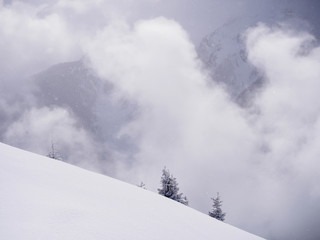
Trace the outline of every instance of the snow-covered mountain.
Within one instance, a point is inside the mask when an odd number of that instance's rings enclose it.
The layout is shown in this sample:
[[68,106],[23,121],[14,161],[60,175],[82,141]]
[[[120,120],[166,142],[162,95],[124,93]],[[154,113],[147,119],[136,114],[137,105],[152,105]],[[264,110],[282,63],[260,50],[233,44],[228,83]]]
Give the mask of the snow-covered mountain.
[[65,163],[28,152],[0,143],[0,228],[1,239],[45,239],[49,240],[70,239],[85,240],[89,239],[102,240],[138,239],[142,240],[157,239],[193,239],[257,240],[261,238],[226,224],[169,199],[135,186],[130,185],[108,177],[87,171]]
[[264,74],[250,64],[247,59],[247,51],[245,41],[245,34],[247,29],[255,26],[260,22],[281,28],[289,29],[294,26],[294,29],[297,30],[313,32],[312,26],[306,20],[302,20],[292,9],[284,9],[278,13],[271,13],[264,15],[243,16],[236,18],[226,23],[214,31],[203,38],[198,48],[198,54],[213,81],[217,82],[223,86],[234,100],[242,105],[247,105],[251,98],[255,96],[256,90],[262,87],[265,81]]
[[239,18],[241,19],[236,19],[224,25],[217,29],[212,33],[204,37],[198,49],[199,56],[209,71],[213,80],[223,84],[233,97],[236,98],[247,88],[253,83],[262,79],[262,75],[253,67],[247,62],[245,43],[241,34],[247,28],[251,26],[252,22],[256,22],[251,18]]
[[[61,63],[55,65],[44,71],[37,74],[33,77],[34,87],[32,94],[38,108],[61,108],[66,110],[70,113],[81,128],[88,132],[94,141],[100,145],[99,150],[100,154],[97,160],[103,165],[109,164],[113,157],[111,152],[123,152],[130,154],[135,149],[130,139],[118,135],[120,129],[134,117],[136,109],[134,105],[126,100],[116,96],[116,92],[111,83],[104,79],[99,78],[95,74],[83,59],[78,61]],[[64,160],[68,161],[69,156],[65,154],[66,155]],[[65,147],[60,143],[60,149]],[[58,137],[52,141],[59,141]]]
[[33,94],[39,107],[53,107],[55,106],[65,108],[72,112],[75,115],[82,126],[94,134],[99,139],[109,142],[115,140],[113,136],[119,129],[123,122],[129,121],[131,117],[132,106],[125,101],[116,101],[113,97],[113,87],[108,81],[98,78],[90,68],[82,60],[78,61],[62,63],[55,65],[44,71],[34,76],[34,80],[36,86]]
[[96,120],[93,110],[97,100],[100,82],[90,70],[86,68],[82,61],[78,61],[74,62],[68,62],[55,65],[44,71],[34,76],[37,88],[36,86],[34,93],[39,107],[47,106],[48,107],[57,106],[67,108],[73,112],[83,124],[94,128]]

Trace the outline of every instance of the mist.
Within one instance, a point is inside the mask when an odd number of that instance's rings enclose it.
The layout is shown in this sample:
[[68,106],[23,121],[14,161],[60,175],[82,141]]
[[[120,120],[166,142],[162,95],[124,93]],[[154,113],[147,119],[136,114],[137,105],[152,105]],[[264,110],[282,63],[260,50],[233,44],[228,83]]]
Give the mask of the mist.
[[[231,101],[223,89],[216,85],[208,83],[207,77],[196,57],[196,52],[182,28],[174,21],[159,18],[151,20],[138,22],[133,28],[122,24],[107,27],[94,41],[90,41],[89,57],[93,65],[101,76],[111,80],[122,95],[136,102],[140,110],[140,115],[121,130],[120,134],[129,135],[138,146],[139,152],[134,156],[135,164],[129,168],[120,166],[118,171],[119,177],[130,182],[144,181],[154,189],[159,185],[155,177],[163,166],[169,166],[180,180],[180,186],[187,194],[193,207],[205,212],[210,207],[208,199],[218,191],[225,197],[225,208],[230,213],[229,222],[247,229],[255,225],[255,232],[277,239],[290,238],[298,236],[314,239],[320,234],[314,229],[307,233],[301,229],[312,228],[307,222],[312,215],[312,222],[319,222],[316,212],[319,193],[316,180],[319,175],[316,159],[317,150],[313,149],[317,144],[318,115],[319,111],[314,105],[317,94],[316,84],[319,78],[319,49],[315,45],[314,38],[307,33],[295,32],[282,27],[271,28],[261,24],[246,31],[248,55],[249,60],[264,73],[268,81],[250,109],[242,109]],[[299,210],[301,203],[307,201],[308,208]],[[104,64],[102,59],[108,59],[108,63]],[[273,218],[278,213],[280,218]],[[109,45],[103,44],[108,40]]]
[[[317,38],[317,30],[309,18],[310,28],[304,30],[299,26],[289,25],[283,22],[267,21],[262,9],[276,9],[280,6],[291,6],[282,1],[272,4],[264,0],[259,7],[251,1],[232,1],[221,6],[214,17],[210,18],[211,12],[204,13],[197,22],[178,9],[183,1],[157,1],[153,0],[125,1],[52,1],[43,2],[37,1],[3,1],[0,7],[0,73],[0,120],[0,141],[47,156],[53,141],[67,162],[115,177],[133,184],[144,182],[149,190],[156,191],[160,184],[161,169],[166,166],[178,180],[180,190],[188,197],[191,207],[206,213],[211,210],[211,199],[218,191],[221,196],[228,223],[269,239],[319,239],[319,208],[320,189],[318,185],[320,173],[317,157],[319,153],[320,109],[317,105],[318,90],[320,86],[320,49]],[[208,71],[197,55],[197,45],[202,37],[213,29],[236,16],[255,10],[261,13],[261,22],[248,27],[240,35],[246,47],[247,63],[258,69],[265,79],[263,87],[257,90],[248,107],[242,107],[234,101],[224,87],[211,79]],[[85,81],[91,81],[95,84],[84,101],[93,103],[82,110],[88,114],[80,114],[59,98],[53,97],[56,104],[44,104],[36,93],[42,90],[36,76],[55,64],[80,60],[87,69]],[[195,14],[218,6],[220,2],[216,1],[202,5],[193,5],[187,0],[186,11]],[[71,72],[84,66],[73,63]],[[78,95],[71,95],[78,97],[85,93],[76,87]],[[301,2],[295,1],[292,5],[301,7]],[[62,71],[60,78],[64,80],[66,73]],[[301,16],[308,12],[303,8]]]

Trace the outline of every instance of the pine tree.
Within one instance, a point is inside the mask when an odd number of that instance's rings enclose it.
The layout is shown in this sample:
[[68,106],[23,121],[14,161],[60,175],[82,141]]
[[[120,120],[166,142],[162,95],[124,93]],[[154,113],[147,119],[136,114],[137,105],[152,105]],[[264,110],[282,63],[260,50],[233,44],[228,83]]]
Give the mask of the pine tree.
[[54,143],[51,143],[51,150],[47,156],[47,157],[58,160],[62,160],[62,159],[58,151],[56,150],[55,145]]
[[162,171],[161,183],[162,187],[162,188],[157,190],[159,194],[176,201],[181,203],[185,205],[188,205],[188,201],[187,198],[182,196],[183,195],[182,193],[178,193],[179,191],[178,184],[176,180],[176,177],[175,179],[165,167]]
[[216,198],[212,198],[213,202],[213,208],[212,212],[209,212],[209,216],[210,216],[217,219],[221,221],[224,221],[225,219],[226,213],[223,213],[221,208],[222,204],[222,201],[220,199],[219,193],[217,193],[217,197]]
[[144,183],[142,182],[138,185],[137,186],[146,190],[146,187]]

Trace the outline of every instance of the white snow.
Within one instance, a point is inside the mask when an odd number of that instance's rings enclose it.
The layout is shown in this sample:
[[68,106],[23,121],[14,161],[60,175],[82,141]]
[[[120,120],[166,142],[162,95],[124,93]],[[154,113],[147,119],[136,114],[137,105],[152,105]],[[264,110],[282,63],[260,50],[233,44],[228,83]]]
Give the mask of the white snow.
[[162,239],[179,239],[183,240],[208,239],[230,240],[234,239],[257,240],[261,238],[226,224],[169,199],[135,186],[130,185],[108,177],[87,171],[71,165],[18,149],[0,143],[0,239],[21,240],[36,239],[57,240],[61,239],[78,240],[85,239],[104,240],[137,239],[141,240]]

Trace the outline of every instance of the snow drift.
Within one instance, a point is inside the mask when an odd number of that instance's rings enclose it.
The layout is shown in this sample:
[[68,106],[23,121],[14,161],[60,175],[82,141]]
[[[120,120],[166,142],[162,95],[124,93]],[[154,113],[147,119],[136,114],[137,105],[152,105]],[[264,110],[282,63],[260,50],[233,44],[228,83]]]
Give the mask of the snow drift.
[[230,240],[235,239],[256,240],[260,238],[212,218],[183,205],[148,191],[99,174],[93,173],[65,163],[21,150],[0,143],[0,228],[1,239],[75,239],[79,240],[84,239],[164,239],[225,239]]

